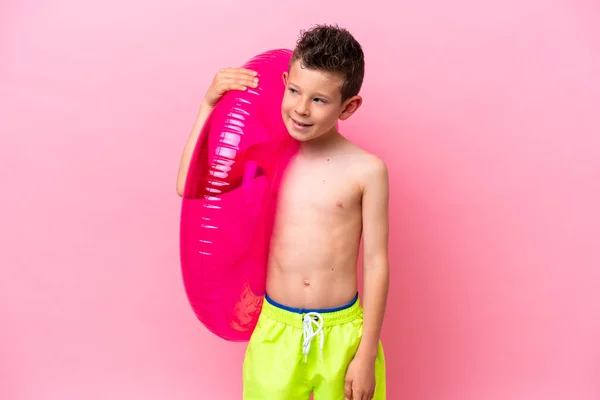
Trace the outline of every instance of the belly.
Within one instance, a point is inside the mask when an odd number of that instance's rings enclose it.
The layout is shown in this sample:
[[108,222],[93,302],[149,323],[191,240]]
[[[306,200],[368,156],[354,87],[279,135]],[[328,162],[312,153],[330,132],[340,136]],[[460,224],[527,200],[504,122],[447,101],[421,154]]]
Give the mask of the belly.
[[347,303],[355,296],[357,289],[356,279],[357,275],[356,269],[361,230],[360,213],[335,213],[324,211],[307,210],[287,211],[283,209],[278,214],[271,241],[267,287],[268,294],[277,301],[292,307],[309,308],[325,308],[334,307]]

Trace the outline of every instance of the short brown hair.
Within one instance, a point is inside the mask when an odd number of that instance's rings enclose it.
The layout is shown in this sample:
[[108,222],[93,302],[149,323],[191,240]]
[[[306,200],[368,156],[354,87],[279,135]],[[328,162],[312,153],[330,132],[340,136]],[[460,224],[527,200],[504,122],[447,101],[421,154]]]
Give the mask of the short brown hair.
[[359,93],[364,79],[364,54],[361,46],[348,30],[333,25],[317,25],[310,29],[302,31],[291,59],[291,63],[297,60],[306,68],[335,73],[343,75],[344,79],[341,89],[342,102]]

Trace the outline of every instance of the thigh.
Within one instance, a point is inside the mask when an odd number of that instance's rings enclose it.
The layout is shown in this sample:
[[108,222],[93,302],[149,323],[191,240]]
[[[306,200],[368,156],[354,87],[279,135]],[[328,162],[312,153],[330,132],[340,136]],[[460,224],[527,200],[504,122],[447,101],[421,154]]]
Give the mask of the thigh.
[[243,367],[243,400],[279,400],[283,399],[296,400],[307,400],[310,394],[311,389],[306,379],[306,371],[301,352],[302,331],[298,329],[273,320],[267,317],[261,316],[250,340],[245,355]]

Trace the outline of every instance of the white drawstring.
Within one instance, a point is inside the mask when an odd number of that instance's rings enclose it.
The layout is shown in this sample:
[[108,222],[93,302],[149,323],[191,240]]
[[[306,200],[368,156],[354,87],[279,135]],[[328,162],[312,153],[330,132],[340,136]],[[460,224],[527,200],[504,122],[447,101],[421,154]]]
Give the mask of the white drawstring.
[[[305,363],[307,361],[307,357],[310,350],[312,340],[315,336],[320,335],[320,350],[322,355],[324,340],[323,324],[324,324],[322,316],[316,312],[310,312],[305,314],[303,318],[303,327],[304,335],[303,350]],[[314,326],[316,326],[318,330],[314,331]]]

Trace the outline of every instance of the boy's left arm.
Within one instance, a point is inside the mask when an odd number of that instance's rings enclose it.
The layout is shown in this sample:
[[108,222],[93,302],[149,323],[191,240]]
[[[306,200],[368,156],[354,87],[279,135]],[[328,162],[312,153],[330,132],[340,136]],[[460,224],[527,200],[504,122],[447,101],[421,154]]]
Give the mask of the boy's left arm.
[[361,342],[354,358],[348,369],[346,384],[346,397],[350,394],[358,399],[367,398],[373,395],[375,382],[374,372],[375,362],[378,354],[380,335],[384,317],[387,299],[389,282],[388,241],[389,231],[389,181],[387,167],[381,160],[376,160],[371,167],[365,181],[362,204],[363,212],[363,293],[362,297],[363,317],[363,329]]

